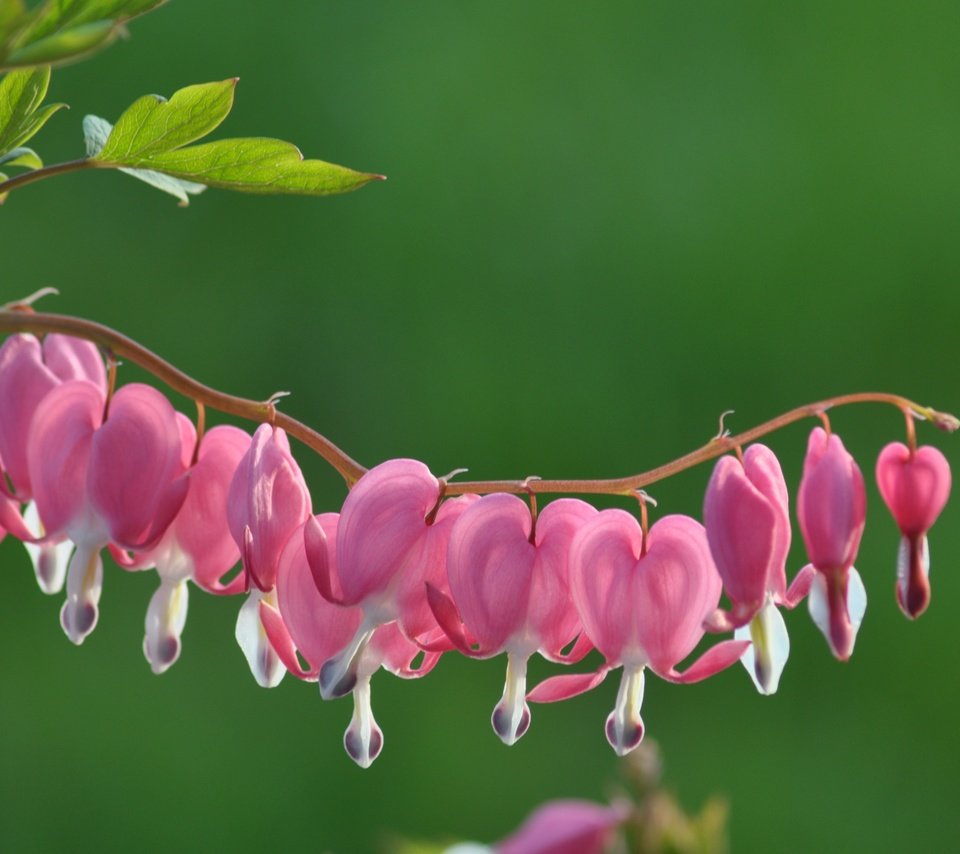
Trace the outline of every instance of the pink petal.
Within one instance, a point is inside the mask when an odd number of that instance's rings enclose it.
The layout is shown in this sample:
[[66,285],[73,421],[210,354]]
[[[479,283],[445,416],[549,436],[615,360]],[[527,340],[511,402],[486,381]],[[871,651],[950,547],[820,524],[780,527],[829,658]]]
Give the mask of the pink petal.
[[51,391],[38,408],[32,426],[28,456],[34,495],[39,515],[47,535],[53,537],[68,532],[80,524],[87,511],[87,481],[88,461],[94,433],[101,423],[104,400],[99,388],[86,381],[72,381],[63,384]]
[[399,575],[421,542],[426,530],[425,520],[439,498],[439,483],[422,462],[401,459],[387,461],[367,471],[352,488],[343,505],[338,533],[339,576],[345,603],[358,604],[369,598],[385,594],[392,581]]
[[919,535],[930,529],[945,505],[951,489],[951,474],[949,465],[943,454],[936,448],[929,446],[919,447],[912,457],[907,447],[900,443],[890,443],[880,453],[876,467],[876,479],[881,494],[903,534],[908,535]]
[[771,502],[748,478],[743,466],[738,459],[728,456],[718,460],[708,486],[704,508],[704,522],[711,552],[725,589],[732,602],[743,605],[746,612],[737,614],[738,625],[748,621],[762,605],[768,586],[768,580],[775,544],[775,530],[780,518]]
[[637,519],[625,511],[614,509],[602,511],[586,521],[572,542],[570,560],[570,586],[573,599],[587,636],[612,666],[620,662],[625,649],[639,647],[639,633],[634,614],[634,576],[642,545],[642,533]]
[[502,649],[513,634],[522,632],[525,624],[537,550],[529,541],[532,523],[528,505],[516,496],[505,494],[493,494],[481,498],[464,511],[454,526],[450,538],[447,565],[451,594],[465,625],[485,649]]
[[797,511],[808,554],[812,563],[820,569],[837,569],[849,566],[855,559],[865,521],[865,491],[862,473],[836,434],[827,435],[819,426],[812,431],[804,464],[804,473],[798,494]]
[[692,684],[703,680],[727,668],[740,659],[750,644],[750,640],[728,640],[719,643],[710,648],[682,673],[677,672],[674,668],[664,671],[656,670],[657,674],[669,681],[682,684]]
[[289,451],[288,441],[283,431],[263,423],[255,432],[251,445],[237,466],[228,491],[227,510],[230,531],[243,556],[244,568],[262,590],[269,590],[274,586],[279,556],[288,539],[300,527],[310,514],[310,495],[300,470]]
[[539,638],[539,651],[551,660],[567,662],[579,660],[575,655],[583,657],[592,645],[585,637],[578,652],[565,656],[561,652],[583,629],[571,596],[569,582],[569,558],[573,539],[585,522],[597,515],[598,510],[581,500],[563,498],[551,502],[539,514],[536,525],[536,554],[526,621],[527,633],[534,638]]
[[565,700],[589,691],[601,684],[610,670],[606,665],[591,673],[564,674],[548,678],[537,685],[527,694],[527,701],[535,703],[550,703]]
[[182,504],[187,490],[186,480],[174,486],[174,480],[182,473],[180,428],[173,407],[163,395],[152,387],[140,384],[130,384],[119,389],[112,399],[107,419],[93,437],[87,480],[87,488],[91,504],[106,523],[112,541],[125,548],[145,547],[159,538]]
[[292,638],[285,625],[279,611],[267,603],[261,600],[259,604],[260,619],[270,643],[286,669],[302,680],[309,681],[316,681],[319,672],[319,668],[304,669],[297,656],[297,650]]
[[[331,604],[325,600],[318,590],[307,557],[303,535],[295,534],[288,539],[279,560],[276,583],[279,612],[294,644],[310,664],[310,673],[315,677],[321,665],[346,646],[360,626],[363,613],[356,607],[347,608]],[[336,557],[335,546],[339,516],[328,512],[315,517],[306,525],[315,524],[327,539],[330,550],[330,561],[335,566]]]
[[61,382],[70,380],[83,379],[90,381],[106,395],[107,383],[104,362],[97,347],[92,342],[56,333],[50,333],[44,337],[42,348],[44,362],[50,370]]
[[20,499],[24,501],[29,500],[33,493],[28,460],[28,449],[33,440],[31,422],[42,400],[59,382],[55,374],[43,364],[41,345],[33,335],[19,334],[8,337],[0,349],[0,457]]
[[641,559],[637,574],[635,616],[639,629],[640,644],[657,672],[669,670],[691,652],[703,636],[702,620],[716,607],[721,591],[721,581],[712,560],[704,529],[698,522],[686,516],[672,515],[661,518],[649,529],[647,554]]
[[516,832],[495,846],[495,854],[601,854],[606,848],[613,830],[627,819],[628,813],[626,808],[617,806],[607,807],[584,801],[570,800],[559,800],[545,804],[532,813]]
[[250,446],[251,438],[246,432],[231,426],[217,426],[206,433],[201,440],[197,463],[190,471],[188,494],[172,526],[172,533],[181,548],[191,557],[194,567],[194,581],[205,590],[216,593],[238,592],[243,581],[238,577],[232,584],[224,586],[220,580],[240,559],[239,550],[230,533],[226,508],[230,483],[240,460]]

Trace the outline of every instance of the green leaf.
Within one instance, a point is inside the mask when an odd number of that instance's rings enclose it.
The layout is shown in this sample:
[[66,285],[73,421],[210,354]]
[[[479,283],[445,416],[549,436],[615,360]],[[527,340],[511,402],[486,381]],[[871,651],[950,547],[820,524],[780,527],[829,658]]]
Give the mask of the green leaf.
[[105,46],[115,38],[125,22],[162,4],[166,0],[47,0],[31,12],[25,13],[19,0],[0,0],[0,67],[17,67],[57,62],[77,58]]
[[348,168],[318,160],[305,160],[295,145],[275,139],[261,138],[238,138],[192,146],[137,159],[123,164],[160,171],[182,179],[197,181],[210,186],[250,193],[273,194],[325,195],[350,191],[382,176],[358,172]]
[[41,105],[47,91],[50,77],[50,68],[43,66],[35,69],[11,72],[0,79],[0,154],[7,152],[19,147],[37,133],[55,112],[66,105],[62,104]]
[[[188,206],[190,195],[198,194],[206,189],[205,185],[179,179],[156,171],[121,167],[119,170],[179,199],[181,206]],[[88,158],[94,158],[101,151],[113,129],[109,122],[99,117],[89,115],[83,118],[83,128]]]
[[120,116],[103,148],[96,159],[107,161],[125,162],[176,149],[208,134],[224,120],[232,108],[236,78],[219,82],[189,86],[178,90],[168,102],[159,96],[146,96],[139,99]]
[[0,34],[10,32],[13,28],[25,14],[25,9],[22,0],[0,0]]
[[42,168],[43,164],[42,160],[31,148],[21,147],[12,150],[4,154],[0,155],[0,165],[14,166],[18,166],[32,170]]
[[[97,137],[95,146],[91,144],[91,134],[103,133],[104,120],[95,119],[88,134],[88,156],[100,166],[149,171],[167,175],[188,182],[252,193],[318,195],[346,192],[381,177],[318,160],[306,160],[294,145],[279,140],[264,138],[229,139],[192,146],[188,144],[210,132],[220,124],[232,108],[236,79],[196,85],[179,90],[167,102],[155,95],[141,98],[123,113],[104,142]],[[137,176],[157,186],[156,179]]]

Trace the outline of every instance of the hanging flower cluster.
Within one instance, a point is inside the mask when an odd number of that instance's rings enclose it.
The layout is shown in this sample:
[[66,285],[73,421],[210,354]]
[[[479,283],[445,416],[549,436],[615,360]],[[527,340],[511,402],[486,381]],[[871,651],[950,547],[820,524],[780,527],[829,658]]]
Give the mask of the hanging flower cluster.
[[[623,669],[616,703],[606,722],[606,737],[621,756],[634,749],[645,735],[640,711],[646,670],[672,682],[692,684],[740,660],[760,693],[775,693],[790,649],[781,607],[792,608],[806,597],[811,615],[837,659],[849,659],[866,605],[865,587],[854,564],[865,521],[865,488],[861,471],[825,418],[810,436],[796,508],[809,563],[786,583],[791,531],[788,491],[778,460],[768,447],[719,438],[702,458],[719,457],[706,492],[703,520],[668,514],[648,527],[648,498],[640,491],[640,518],[619,508],[599,511],[579,499],[560,497],[538,511],[535,498],[550,485],[529,481],[504,491],[491,484],[453,485],[415,460],[395,459],[356,474],[340,512],[314,514],[310,494],[283,430],[269,413],[252,436],[235,427],[197,427],[153,387],[132,383],[114,390],[115,364],[108,373],[96,345],[72,336],[10,335],[0,349],[0,529],[25,542],[44,593],[66,592],[60,620],[68,639],[79,645],[97,625],[105,548],[126,571],[155,570],[160,585],[147,607],[143,648],[153,672],[160,674],[178,660],[190,583],[218,595],[246,594],[236,624],[236,638],[258,685],[273,688],[287,672],[317,684],[324,700],[352,694],[355,708],[343,742],[350,757],[366,768],[382,750],[383,735],[371,712],[371,677],[381,668],[404,678],[421,678],[450,650],[478,659],[507,654],[504,690],[492,713],[492,728],[507,745],[521,738],[531,723],[530,703],[555,702],[594,688],[613,669]],[[945,457],[933,447],[916,447],[912,424],[920,409],[905,407],[909,443],[884,447],[875,469],[879,488],[902,533],[896,584],[897,601],[911,619],[924,611],[930,599],[928,532],[948,498],[951,477]],[[604,661],[594,672],[554,675],[527,691],[527,661],[535,654],[569,667],[595,648]],[[683,670],[677,669],[707,633],[730,633]],[[568,487],[552,491],[636,492]],[[956,427],[950,416],[940,416],[939,426]]]

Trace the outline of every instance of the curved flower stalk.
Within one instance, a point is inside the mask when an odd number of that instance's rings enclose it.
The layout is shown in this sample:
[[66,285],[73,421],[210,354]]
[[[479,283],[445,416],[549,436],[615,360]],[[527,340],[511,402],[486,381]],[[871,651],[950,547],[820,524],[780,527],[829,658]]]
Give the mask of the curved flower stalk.
[[597,686],[612,668],[624,667],[614,711],[607,718],[605,730],[609,743],[620,756],[639,746],[645,732],[640,713],[644,687],[644,671],[648,667],[665,680],[680,683],[698,682],[731,665],[741,657],[749,641],[729,640],[716,644],[681,674],[675,666],[691,653],[704,634],[703,619],[717,607],[722,584],[711,557],[704,528],[692,518],[679,515],[665,516],[653,525],[646,537],[634,515],[616,509],[602,511],[586,522],[574,540],[570,560],[570,587],[587,636],[607,661],[596,673],[552,677],[537,685],[527,697],[531,702],[551,702],[571,697]]
[[760,694],[775,693],[789,653],[789,636],[778,606],[792,608],[807,595],[813,575],[812,568],[803,569],[787,591],[785,568],[791,540],[787,487],[777,458],[767,446],[755,444],[747,448],[742,459],[728,456],[718,459],[708,486],[704,506],[704,524],[711,553],[732,607],[728,610],[718,609],[708,616],[705,627],[710,631],[735,631],[734,638],[753,640],[741,659]]
[[448,541],[455,520],[477,497],[467,496],[441,503],[444,485],[423,463],[405,458],[386,461],[367,472],[354,486],[343,504],[336,539],[336,568],[326,551],[328,547],[320,537],[311,537],[308,525],[307,555],[321,595],[334,604],[359,607],[364,617],[349,642],[323,664],[319,676],[320,693],[324,700],[342,696],[354,689],[361,655],[378,627],[394,622],[407,639],[437,653],[451,646],[437,643],[437,625],[426,598],[427,584],[443,592],[448,590],[446,562]]
[[269,641],[261,619],[260,601],[276,605],[275,583],[281,552],[292,534],[300,528],[311,512],[311,498],[299,467],[292,456],[287,438],[283,430],[264,424],[257,429],[231,480],[227,498],[227,514],[229,530],[240,552],[249,596],[239,612],[236,627],[236,638],[257,683],[263,687],[275,687],[282,679],[286,669]]
[[61,612],[61,623],[69,639],[79,645],[96,626],[102,581],[101,550],[109,544],[132,551],[150,549],[159,541],[185,499],[188,483],[182,473],[180,430],[172,405],[155,389],[136,383],[124,387],[112,398],[108,419],[103,420],[105,402],[100,388],[85,380],[68,381],[50,391],[38,407],[32,426],[28,455],[30,474],[39,516],[51,540],[66,536],[76,545],[67,573],[67,599]]
[[226,585],[221,580],[240,559],[239,550],[229,531],[226,510],[226,496],[237,466],[251,444],[250,435],[235,427],[223,425],[215,427],[202,436],[195,465],[190,466],[196,440],[194,428],[189,420],[180,418],[184,469],[189,469],[189,487],[183,505],[159,542],[154,548],[131,557],[112,549],[114,558],[126,569],[155,569],[160,580],[160,586],[151,598],[145,622],[144,653],[154,673],[161,674],[176,662],[181,652],[181,636],[186,620],[189,596],[188,580],[210,593],[226,595],[242,592],[244,585],[242,573]]
[[856,636],[866,609],[866,592],[858,571],[853,566],[865,524],[866,498],[862,473],[838,436],[817,427],[810,434],[802,479],[798,495],[798,517],[810,564],[816,571],[809,594],[808,605],[813,620],[825,637],[835,657],[843,661],[848,660],[853,651]]
[[[583,630],[570,596],[568,561],[571,541],[584,522],[598,513],[594,507],[575,499],[560,499],[549,504],[534,521],[527,503],[512,495],[495,494],[480,498],[459,516],[450,535],[447,566],[452,602],[435,587],[429,588],[429,597],[438,623],[458,649],[468,656],[486,658],[506,650],[508,660],[504,692],[491,717],[493,729],[505,744],[513,744],[527,731],[531,715],[525,700],[527,661],[536,651],[552,662],[578,661],[592,648],[585,638],[567,657],[562,652]],[[466,635],[474,639],[480,647],[473,651]]]
[[[316,681],[322,664],[349,642],[363,621],[363,613],[359,607],[347,607],[331,604],[319,593],[307,555],[305,538],[298,530],[288,541],[280,557],[276,579],[277,607],[262,599],[259,606],[261,619],[271,643],[287,669],[305,681]],[[380,667],[405,678],[419,677],[429,672],[440,658],[438,653],[426,653],[419,668],[412,668],[412,662],[422,652],[418,646],[405,638],[394,623],[377,628],[356,662],[356,682],[353,687],[354,713],[344,736],[344,746],[349,756],[362,767],[368,767],[383,749],[383,734],[372,715],[370,679]],[[301,530],[311,529],[311,537],[326,542],[325,559],[330,561],[332,573],[336,574],[336,543],[339,514],[327,513],[310,518]],[[305,669],[298,658],[298,651],[309,664]]]
[[[33,500],[27,451],[31,438],[31,425],[38,406],[48,392],[65,381],[83,379],[91,382],[106,394],[106,374],[103,361],[95,345],[87,341],[52,332],[41,341],[29,333],[9,336],[0,348],[0,459],[4,460],[2,469],[12,488],[8,500],[0,500],[0,522],[23,541],[31,558],[39,587],[44,593],[55,594],[62,590],[72,546],[62,537],[58,543],[47,539]],[[0,491],[7,492],[5,478],[0,477]],[[28,502],[22,516],[19,505]]]

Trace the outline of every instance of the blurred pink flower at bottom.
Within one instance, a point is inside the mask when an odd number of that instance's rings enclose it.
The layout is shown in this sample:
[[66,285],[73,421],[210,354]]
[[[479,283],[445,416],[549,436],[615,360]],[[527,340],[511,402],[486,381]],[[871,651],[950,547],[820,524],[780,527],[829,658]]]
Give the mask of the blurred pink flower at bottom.
[[556,800],[543,805],[533,812],[515,833],[491,847],[496,854],[602,854],[610,841],[613,831],[627,818],[628,810],[625,805],[605,806],[582,800]]

